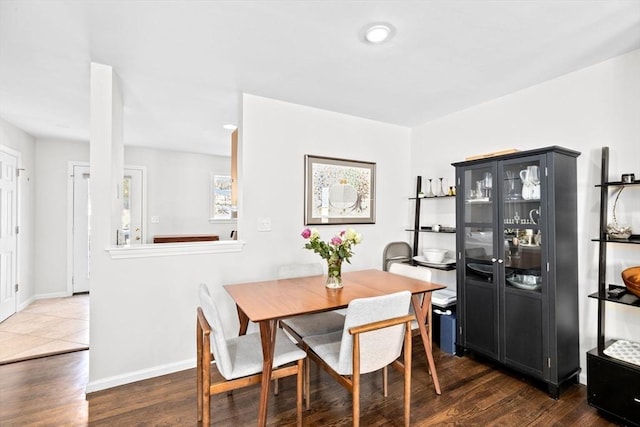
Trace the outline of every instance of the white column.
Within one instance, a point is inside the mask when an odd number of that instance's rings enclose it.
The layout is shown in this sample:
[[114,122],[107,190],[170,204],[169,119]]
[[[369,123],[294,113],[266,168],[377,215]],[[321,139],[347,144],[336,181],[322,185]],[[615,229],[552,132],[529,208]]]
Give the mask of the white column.
[[116,350],[111,343],[117,340],[117,335],[111,323],[116,305],[122,302],[122,296],[114,289],[112,276],[117,267],[105,249],[116,244],[116,232],[121,226],[123,167],[123,104],[116,76],[111,66],[91,63],[90,140],[90,201],[91,205],[90,232],[91,245],[90,264],[91,309],[90,314],[90,382],[96,378],[105,377]]

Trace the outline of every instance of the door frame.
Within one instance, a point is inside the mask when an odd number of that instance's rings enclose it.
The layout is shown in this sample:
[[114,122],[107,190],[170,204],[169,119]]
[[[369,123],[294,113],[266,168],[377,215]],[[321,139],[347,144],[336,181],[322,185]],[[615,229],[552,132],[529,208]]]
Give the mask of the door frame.
[[[90,163],[82,161],[68,161],[67,199],[67,275],[66,279],[67,285],[66,290],[67,296],[73,295],[73,209],[74,189],[73,174],[75,166],[85,166],[90,168]],[[146,241],[147,219],[147,170],[146,166],[128,165],[124,165],[124,170],[131,169],[142,171],[142,237],[144,243]]]

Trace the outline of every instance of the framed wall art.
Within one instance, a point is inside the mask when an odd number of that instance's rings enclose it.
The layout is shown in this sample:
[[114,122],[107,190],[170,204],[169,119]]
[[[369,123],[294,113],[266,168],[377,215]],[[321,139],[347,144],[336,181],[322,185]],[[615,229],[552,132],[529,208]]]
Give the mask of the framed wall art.
[[376,164],[371,162],[358,161],[309,155],[305,155],[305,225],[324,224],[360,224],[375,223],[375,182]]

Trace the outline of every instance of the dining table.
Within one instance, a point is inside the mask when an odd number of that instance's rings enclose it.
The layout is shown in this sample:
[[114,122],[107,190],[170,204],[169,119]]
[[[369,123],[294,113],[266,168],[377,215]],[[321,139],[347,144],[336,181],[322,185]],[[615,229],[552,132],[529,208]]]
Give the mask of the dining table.
[[446,288],[446,286],[374,269],[346,272],[342,274],[343,287],[339,289],[326,289],[326,275],[321,275],[233,284],[223,286],[236,304],[240,325],[240,334],[246,334],[249,321],[258,323],[260,332],[263,357],[263,371],[259,405],[258,426],[266,426],[270,383],[272,371],[276,332],[279,319],[299,315],[328,311],[347,307],[352,300],[383,295],[403,291],[410,291],[412,295],[411,301],[414,309],[436,394],[441,394],[437,373],[432,353],[430,334],[425,324],[431,309],[431,295],[433,291]]

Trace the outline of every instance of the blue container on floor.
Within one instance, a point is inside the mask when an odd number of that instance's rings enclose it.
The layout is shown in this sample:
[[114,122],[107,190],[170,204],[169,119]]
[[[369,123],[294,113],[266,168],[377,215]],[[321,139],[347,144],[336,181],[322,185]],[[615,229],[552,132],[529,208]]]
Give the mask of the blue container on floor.
[[440,350],[450,354],[455,354],[456,326],[456,315],[454,311],[451,315],[440,315]]

